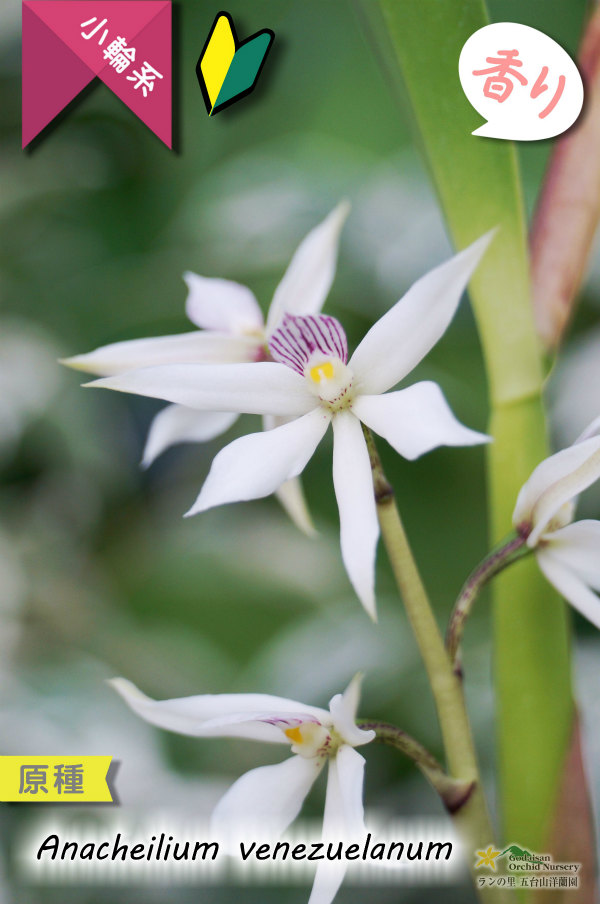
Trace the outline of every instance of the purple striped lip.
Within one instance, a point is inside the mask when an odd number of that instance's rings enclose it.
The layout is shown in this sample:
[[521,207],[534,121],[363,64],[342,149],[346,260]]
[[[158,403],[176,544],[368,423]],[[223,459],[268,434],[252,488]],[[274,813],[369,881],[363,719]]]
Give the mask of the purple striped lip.
[[279,716],[273,715],[255,716],[254,719],[277,727],[284,725],[291,727],[299,726],[306,723],[312,723],[318,725],[322,724],[318,719],[313,716],[308,714],[294,715],[283,714]]
[[338,320],[329,316],[321,315],[296,316],[285,313],[280,326],[273,333],[269,342],[269,350],[273,359],[291,368],[303,376],[305,367],[316,351],[328,358],[336,358],[347,364],[348,350],[346,335]]

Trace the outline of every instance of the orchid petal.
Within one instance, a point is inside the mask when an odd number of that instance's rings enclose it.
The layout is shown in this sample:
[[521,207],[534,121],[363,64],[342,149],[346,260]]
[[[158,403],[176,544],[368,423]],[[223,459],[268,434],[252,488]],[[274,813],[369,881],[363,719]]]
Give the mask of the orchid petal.
[[[365,834],[364,814],[362,802],[362,791],[364,768],[365,763],[364,758],[350,747],[344,745],[329,763],[327,789],[323,827],[323,841],[338,843],[348,840],[357,841]],[[319,864],[308,904],[331,904],[343,881],[347,868],[347,861],[324,861]]]
[[317,353],[320,357],[337,359],[345,364],[348,356],[347,338],[341,323],[335,318],[324,314],[299,316],[286,313],[269,339],[269,351],[272,359],[291,368],[301,375],[304,375],[307,367]]
[[427,381],[414,384],[406,389],[382,395],[359,396],[353,403],[353,413],[364,423],[387,441],[403,457],[413,460],[439,446],[466,446],[490,442],[490,437],[465,427],[454,416],[439,386],[435,383]]
[[357,715],[361,696],[363,676],[363,672],[358,672],[353,677],[341,696],[344,709],[347,714],[351,719],[355,720]]
[[[304,533],[308,536],[316,536],[316,531],[305,498],[301,482],[297,477],[285,482],[276,490],[275,494],[284,509],[294,524]],[[269,430],[287,423],[289,419],[267,415],[263,417],[264,430]]]
[[264,326],[263,315],[254,294],[246,287],[235,282],[219,278],[207,278],[188,271],[183,276],[189,290],[186,302],[186,312],[189,319],[197,326],[207,330],[216,330],[234,334],[248,332],[262,334]]
[[312,520],[306,501],[301,481],[296,477],[283,483],[275,492],[276,497],[296,527],[305,534],[310,537],[316,536],[317,532]]
[[199,330],[181,334],[139,339],[114,343],[99,348],[89,353],[62,359],[61,363],[74,369],[106,377],[138,369],[169,364],[191,363],[200,364],[223,364],[255,361],[261,349],[261,343],[252,337],[232,336],[222,333],[204,333]]
[[106,388],[165,400],[199,410],[226,411],[254,414],[271,414],[295,416],[305,414],[315,407],[315,398],[309,391],[304,379],[283,365],[269,362],[250,364],[225,364],[219,365],[197,364],[167,365],[140,369],[83,384],[92,387]]
[[237,413],[221,412],[202,412],[179,405],[168,405],[157,414],[151,424],[142,459],[142,467],[148,467],[167,449],[175,444],[195,442],[206,442],[221,435],[231,427],[238,417]]
[[330,710],[336,731],[346,743],[354,747],[368,743],[375,738],[375,731],[360,729],[356,724],[356,718],[362,681],[362,674],[357,673],[343,694],[335,695],[330,702]]
[[365,759],[350,746],[345,745],[339,748],[336,758],[336,763],[343,810],[343,827],[347,836],[358,840],[366,831],[364,820],[363,790]]
[[578,575],[587,585],[600,592],[600,521],[592,520],[583,520],[568,525],[547,535],[544,539],[543,550],[547,550],[552,556]]
[[267,335],[270,336],[285,313],[302,315],[319,313],[330,289],[335,273],[340,232],[349,212],[349,203],[342,202],[315,228],[306,236],[296,251],[285,273],[274,294],[267,320]]
[[[325,710],[285,698],[263,694],[236,694],[200,695],[157,701],[145,695],[133,683],[121,678],[108,681],[135,713],[149,723],[161,728],[182,734],[200,737],[237,737],[273,743],[289,743],[282,731],[276,725],[263,721],[265,713],[274,718],[279,717],[284,718],[291,713],[305,714],[307,720],[314,719],[323,724],[329,724],[332,716]],[[232,717],[236,720],[240,717],[247,721],[231,721]],[[258,715],[262,719],[256,721]]]
[[323,758],[305,758],[301,756],[293,756],[278,764],[259,767],[244,774],[233,784],[217,804],[211,819],[210,836],[218,839],[228,853],[239,851],[239,840],[246,841],[280,836],[297,816],[307,795],[320,773],[325,762]]
[[600,433],[600,416],[592,421],[580,435],[575,441],[575,445],[576,444],[580,443],[590,438],[598,436]]
[[228,445],[215,457],[211,469],[200,494],[187,515],[192,515],[222,504],[261,498],[273,493],[286,481],[300,474],[308,462],[325,433],[332,417],[320,407],[299,418],[269,431],[243,436]]
[[513,523],[516,528],[522,525],[533,526],[526,543],[531,547],[535,546],[553,518],[564,505],[600,478],[600,437],[594,437],[569,447],[551,456],[539,464],[520,491],[513,515]]
[[491,240],[493,233],[488,233],[445,263],[432,270],[419,279],[397,303],[375,323],[358,346],[348,365],[356,376],[360,391],[369,394],[380,394],[395,385],[412,371],[444,334],[454,315],[467,284]]
[[379,528],[376,510],[369,457],[360,422],[352,413],[342,411],[335,415],[333,421],[334,437],[333,478],[340,519],[341,553],[348,575],[361,602],[371,617],[376,620],[376,611],[374,587],[375,579],[375,559]]
[[571,569],[569,565],[557,551],[551,547],[543,547],[536,550],[536,557],[540,568],[547,579],[569,603],[587,619],[598,628],[600,628],[600,599],[593,591],[582,577]]

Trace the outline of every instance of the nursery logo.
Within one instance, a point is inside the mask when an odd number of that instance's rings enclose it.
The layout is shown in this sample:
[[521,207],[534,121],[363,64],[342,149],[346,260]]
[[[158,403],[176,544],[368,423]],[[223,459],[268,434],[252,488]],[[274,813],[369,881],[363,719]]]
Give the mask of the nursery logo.
[[576,65],[563,48],[542,32],[518,23],[505,22],[488,25],[478,30],[464,43],[459,60],[459,77],[467,99],[487,121],[471,134],[479,136],[525,141],[549,138],[561,134],[576,121],[582,109],[584,93],[582,80]]
[[24,0],[22,7],[22,145],[26,146],[97,76],[168,146],[172,147],[171,54],[171,0]]
[[477,886],[524,888],[578,888],[580,863],[556,863],[550,854],[533,853],[516,844],[511,844],[502,852],[490,845],[484,850],[476,851],[475,869],[499,872],[497,876],[479,876]]
[[251,93],[256,85],[275,36],[272,30],[264,29],[252,35],[242,42],[238,42],[232,17],[229,13],[222,11],[217,14],[196,67],[196,72],[209,116],[214,114]]
[[[480,859],[475,863],[475,868],[487,867],[496,870],[497,868],[496,860],[510,855],[511,862],[517,860],[525,861],[527,863],[538,863],[545,866],[547,861],[551,860],[551,855],[535,855],[513,843],[502,852],[490,846],[484,851],[477,851],[477,857]],[[523,868],[522,864],[519,868]]]
[[501,855],[499,851],[494,850],[493,846],[489,846],[485,851],[477,851],[477,857],[479,858],[475,865],[475,868],[486,867],[496,870],[496,859]]

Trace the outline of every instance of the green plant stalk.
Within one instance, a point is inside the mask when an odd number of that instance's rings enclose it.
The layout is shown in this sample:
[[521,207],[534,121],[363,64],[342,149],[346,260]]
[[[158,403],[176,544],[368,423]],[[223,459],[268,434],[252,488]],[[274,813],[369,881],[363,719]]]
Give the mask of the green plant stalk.
[[477,760],[460,680],[454,671],[448,655],[400,517],[393,490],[385,476],[373,438],[369,430],[362,426],[369,452],[378,517],[383,539],[401,597],[427,672],[437,711],[450,778],[472,786],[471,792],[453,814],[453,819],[463,841],[468,865],[481,900],[513,901],[512,892],[493,888],[478,888],[474,871],[474,851],[486,849],[493,842],[494,834],[479,773]]
[[[458,60],[462,46],[471,34],[489,22],[483,0],[361,0],[359,5],[372,27],[372,34],[393,84],[408,96],[416,121],[420,142],[454,242],[460,249],[488,230],[500,226],[496,236],[472,280],[470,292],[485,357],[492,413],[490,431],[494,439],[488,455],[492,543],[498,542],[510,529],[512,510],[519,490],[537,464],[548,455],[542,399],[543,370],[530,297],[525,221],[515,149],[509,142],[471,136],[482,120],[465,99],[458,77]],[[567,622],[563,604],[549,587],[533,562],[523,562],[495,581],[494,657],[501,801],[506,840],[538,850],[546,844],[573,717]]]
[[446,635],[446,648],[455,670],[458,674],[462,672],[460,664],[460,646],[466,623],[471,613],[473,606],[481,591],[490,580],[519,558],[531,553],[523,536],[514,532],[499,544],[483,559],[466,580],[456,601],[448,623]]
[[449,777],[440,764],[430,752],[418,741],[401,729],[390,723],[366,719],[358,719],[357,724],[361,729],[375,731],[376,741],[393,747],[414,762],[437,793],[451,816],[462,808],[473,791],[475,786],[474,782],[456,780]]
[[[504,792],[503,813],[507,842],[532,845],[533,850],[547,850],[554,809],[558,801],[559,785],[573,725],[574,713],[570,674],[570,631],[566,607],[545,581],[534,557],[529,557],[499,575],[494,582],[495,660],[498,722],[501,728],[498,745]],[[489,450],[492,527],[495,537],[503,533],[511,519],[517,491],[530,475],[534,465],[546,456],[543,413],[536,397],[495,408],[491,428],[496,441]]]

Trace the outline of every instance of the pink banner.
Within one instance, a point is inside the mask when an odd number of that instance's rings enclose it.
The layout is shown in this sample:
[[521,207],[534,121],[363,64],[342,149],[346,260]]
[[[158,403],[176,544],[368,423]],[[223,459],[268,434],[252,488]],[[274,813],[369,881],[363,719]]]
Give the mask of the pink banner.
[[172,143],[171,0],[34,0],[23,0],[22,73],[22,143],[24,147],[58,115],[95,76],[99,78],[171,149]]

